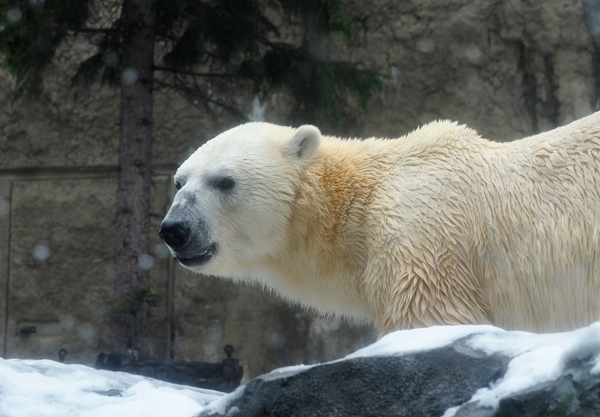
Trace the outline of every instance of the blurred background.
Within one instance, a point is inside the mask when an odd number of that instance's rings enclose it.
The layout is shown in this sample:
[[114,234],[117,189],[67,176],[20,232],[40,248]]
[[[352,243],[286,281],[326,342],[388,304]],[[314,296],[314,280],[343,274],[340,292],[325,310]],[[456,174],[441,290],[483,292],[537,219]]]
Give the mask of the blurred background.
[[[244,370],[244,381],[280,366],[316,363],[339,358],[375,341],[374,328],[333,318],[322,318],[284,302],[258,288],[232,284],[216,278],[191,274],[171,259],[158,236],[158,228],[175,194],[172,177],[178,165],[203,143],[224,130],[251,119],[280,124],[316,123],[324,134],[348,137],[398,137],[434,119],[450,119],[469,125],[489,140],[508,141],[563,125],[597,111],[600,105],[600,4],[595,0],[359,0],[340,1],[341,12],[349,19],[341,37],[331,32],[307,31],[300,22],[296,28],[266,12],[280,28],[279,38],[300,46],[317,60],[362,63],[361,67],[382,75],[364,109],[358,99],[346,101],[335,117],[321,117],[296,106],[295,93],[284,84],[265,92],[243,84],[219,91],[228,106],[212,105],[190,91],[183,93],[168,84],[168,77],[155,76],[151,168],[150,232],[147,253],[138,258],[139,268],[149,272],[149,287],[159,300],[148,305],[148,354],[154,357],[218,363],[225,357],[223,346],[230,343]],[[36,96],[13,99],[22,81],[14,77],[6,60],[0,68],[0,342],[1,358],[57,359],[60,348],[69,351],[65,362],[93,365],[99,352],[111,352],[114,346],[111,316],[115,303],[115,255],[121,89],[101,77],[78,84],[71,82],[83,58],[94,57],[103,47],[91,32],[71,32],[57,43],[43,73],[43,88]],[[44,10],[51,2],[4,2],[4,32],[25,19],[30,8]],[[230,72],[243,71],[244,59],[230,54]],[[120,69],[110,61],[104,48],[102,66]],[[205,1],[203,6],[214,7],[218,2]],[[268,1],[259,7],[276,7]]]

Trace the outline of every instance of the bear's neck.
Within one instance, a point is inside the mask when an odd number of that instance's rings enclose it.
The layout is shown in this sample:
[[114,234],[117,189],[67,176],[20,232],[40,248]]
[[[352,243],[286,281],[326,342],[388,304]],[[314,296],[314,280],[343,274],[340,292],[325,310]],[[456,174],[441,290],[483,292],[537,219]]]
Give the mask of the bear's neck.
[[316,158],[303,169],[289,225],[289,239],[286,246],[274,261],[279,276],[277,282],[272,283],[287,297],[313,307],[322,313],[348,316],[368,319],[370,315],[360,287],[360,280],[365,268],[368,254],[366,245],[365,214],[378,180],[366,144],[361,141],[342,141],[332,138],[325,138],[324,142]]

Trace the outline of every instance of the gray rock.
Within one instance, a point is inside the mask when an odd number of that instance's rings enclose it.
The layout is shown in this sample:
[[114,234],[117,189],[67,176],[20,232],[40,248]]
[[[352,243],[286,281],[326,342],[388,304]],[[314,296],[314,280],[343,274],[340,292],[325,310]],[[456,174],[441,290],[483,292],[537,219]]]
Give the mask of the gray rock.
[[243,417],[361,416],[434,416],[457,417],[530,417],[538,416],[565,417],[600,416],[600,375],[591,371],[596,361],[597,350],[590,350],[589,355],[566,360],[562,376],[503,396],[494,408],[478,401],[475,395],[482,388],[492,389],[502,382],[513,357],[499,354],[487,355],[468,346],[475,336],[468,336],[445,347],[395,356],[358,357],[311,367],[282,369],[257,378],[230,395],[228,400],[213,404],[204,410],[198,417]]
[[[588,368],[580,364],[577,368],[569,370],[568,374],[564,375],[554,382],[546,383],[509,398],[504,399],[500,401],[499,408],[494,417],[529,416],[536,416],[561,417],[566,416],[591,417],[600,415],[600,378],[590,373]],[[457,413],[455,417],[466,416],[472,416],[472,414]]]
[[370,357],[350,359],[316,366],[297,372],[275,372],[256,378],[232,396],[233,400],[215,413],[210,407],[199,415],[205,417],[228,416],[258,417],[263,416],[299,417],[304,416],[408,416],[441,416],[447,409],[468,402],[477,389],[488,386],[503,376],[510,358],[498,355],[484,356],[468,348],[460,341],[446,347],[397,357]]

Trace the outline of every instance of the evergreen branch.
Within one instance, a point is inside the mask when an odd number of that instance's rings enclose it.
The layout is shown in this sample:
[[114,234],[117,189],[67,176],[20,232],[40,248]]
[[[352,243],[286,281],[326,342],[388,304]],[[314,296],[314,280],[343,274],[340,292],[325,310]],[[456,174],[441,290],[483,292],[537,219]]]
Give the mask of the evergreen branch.
[[177,73],[174,73],[174,83],[169,83],[159,79],[154,78],[154,82],[163,87],[170,88],[176,91],[182,92],[186,96],[193,101],[194,100],[198,99],[205,105],[207,110],[213,113],[208,104],[212,104],[223,109],[242,120],[246,122],[250,120],[245,116],[236,108],[223,102],[207,97],[203,92],[201,87],[194,81],[195,86],[189,86],[179,77]]
[[264,37],[260,36],[256,36],[256,41],[264,45],[273,49],[290,51],[291,50],[297,51],[300,48],[293,47],[292,45],[282,42],[274,42],[270,41]]
[[171,72],[176,74],[193,76],[196,77],[235,77],[237,74],[219,73],[199,73],[188,71],[184,71],[172,68],[162,67],[158,66],[154,66],[153,69],[157,71]]
[[116,34],[120,35],[123,33],[121,30],[109,28],[72,28],[60,27],[63,29],[70,32],[81,33],[88,33],[111,34]]
[[196,79],[194,79],[195,88],[189,88],[175,73],[175,81],[179,83],[180,87],[184,89],[187,93],[189,97],[196,97],[200,96],[201,100],[206,104],[207,108],[211,109],[207,104],[213,104],[220,107],[243,120],[248,122],[248,118],[242,114],[234,107],[208,97],[203,93],[201,88],[196,81]]
[[[241,113],[238,109],[223,102],[218,101],[208,97],[204,94],[201,88],[198,84],[197,79],[193,79],[194,84],[195,88],[193,89],[186,86],[175,73],[175,80],[179,82],[183,89],[187,88],[191,93],[196,92],[196,95],[200,95],[206,107],[210,109],[209,104],[213,104],[220,107],[228,112],[233,115],[236,116],[246,122],[250,120]],[[214,112],[210,111],[214,114]]]
[[212,99],[208,99],[208,102],[218,106],[229,112],[234,115],[247,122],[249,121],[249,119],[238,111],[238,110],[233,107],[221,102]]

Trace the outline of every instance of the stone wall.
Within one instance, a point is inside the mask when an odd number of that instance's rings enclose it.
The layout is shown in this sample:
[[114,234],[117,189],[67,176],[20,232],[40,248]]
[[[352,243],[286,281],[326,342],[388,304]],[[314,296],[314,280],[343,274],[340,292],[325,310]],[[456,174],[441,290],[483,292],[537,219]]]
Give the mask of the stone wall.
[[[0,259],[0,334],[4,335],[0,356],[56,359],[59,348],[68,349],[67,362],[92,364],[97,352],[111,350],[108,310],[113,303],[113,262],[118,134],[118,92],[95,84],[90,91],[69,87],[68,76],[73,70],[73,49],[67,45],[58,53],[43,97],[39,102],[20,101],[10,105],[14,84],[4,69],[0,74]],[[356,36],[352,44],[340,45],[325,39],[314,39],[314,48],[328,58],[363,61],[365,66],[390,75],[383,92],[373,99],[367,111],[350,108],[342,124],[319,126],[324,133],[358,137],[377,136],[397,137],[433,119],[446,118],[468,124],[489,139],[511,140],[573,121],[597,110],[600,97],[600,55],[589,33],[600,33],[594,24],[600,20],[591,6],[585,16],[580,0],[452,0],[402,1],[370,0],[347,2],[356,18]],[[288,305],[259,290],[191,274],[171,261],[153,231],[151,277],[153,291],[166,295],[164,303],[153,310],[152,344],[155,356],[214,362],[223,359],[222,346],[231,342],[249,378],[279,366],[332,360],[373,341],[376,336],[370,327],[319,318]],[[152,204],[152,230],[156,231],[174,193],[171,177],[177,165],[207,139],[239,122],[217,110],[214,118],[185,99],[164,91],[157,91],[155,107],[154,176]],[[265,121],[285,124],[290,118],[281,110],[286,94],[278,93],[266,103]],[[242,95],[239,102],[248,114],[252,111],[252,97]],[[33,335],[18,332],[33,325],[38,330]]]

